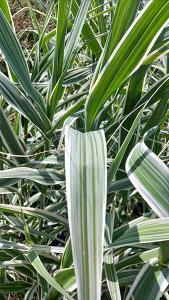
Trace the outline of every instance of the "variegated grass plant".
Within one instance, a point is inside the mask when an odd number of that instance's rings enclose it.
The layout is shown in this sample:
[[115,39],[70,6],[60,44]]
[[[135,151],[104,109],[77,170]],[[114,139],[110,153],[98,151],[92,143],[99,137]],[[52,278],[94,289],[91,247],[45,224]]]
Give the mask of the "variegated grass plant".
[[[29,15],[32,21],[32,27],[27,30],[15,33],[15,27],[10,10],[10,1],[2,0],[0,6],[0,67],[2,63],[4,71],[0,73],[0,216],[0,299],[49,300],[69,299],[88,300],[113,299],[111,300],[131,299],[140,300],[169,299],[168,289],[169,281],[169,241],[169,208],[168,133],[169,63],[168,55],[169,49],[169,0],[163,0],[111,0],[107,1],[99,0],[39,0],[36,4],[27,0],[24,9]],[[25,49],[22,42],[25,35],[29,35],[33,43],[31,48]]]

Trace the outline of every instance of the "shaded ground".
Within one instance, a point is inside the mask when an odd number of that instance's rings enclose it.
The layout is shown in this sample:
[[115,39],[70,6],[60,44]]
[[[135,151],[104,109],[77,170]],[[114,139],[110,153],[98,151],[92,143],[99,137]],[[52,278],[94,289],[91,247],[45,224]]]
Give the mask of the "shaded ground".
[[12,15],[14,16],[13,18],[16,32],[18,32],[22,30],[24,30],[31,27],[31,20],[29,15],[28,10],[24,10],[22,9],[27,6],[26,5],[25,1],[20,1],[10,0],[9,3]]
[[[27,5],[26,0],[9,0],[9,3],[14,23],[16,33],[21,33],[22,38],[20,40],[23,47],[30,49],[32,46],[33,37],[33,33],[28,31],[30,30],[28,29],[33,29],[33,26],[29,11],[27,7]],[[40,14],[36,13],[35,12],[37,20],[40,25],[42,25],[44,21],[44,17]],[[32,7],[37,10],[42,11],[40,6],[37,1],[31,1]],[[49,30],[53,29],[54,28],[54,24],[50,22],[48,26]]]

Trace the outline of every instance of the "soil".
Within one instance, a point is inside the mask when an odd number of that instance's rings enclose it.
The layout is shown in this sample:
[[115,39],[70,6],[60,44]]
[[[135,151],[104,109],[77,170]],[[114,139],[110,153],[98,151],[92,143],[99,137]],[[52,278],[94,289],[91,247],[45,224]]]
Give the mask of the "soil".
[[[32,21],[28,9],[26,9],[27,5],[26,1],[24,0],[9,0],[9,4],[13,18],[16,33],[22,33],[20,40],[22,47],[27,49],[31,49],[34,42],[33,33],[28,31],[30,30],[28,29],[33,29]],[[44,23],[44,18],[41,14],[36,14],[36,16],[37,20],[40,25]],[[40,6],[39,6],[37,1],[32,0],[31,3],[33,8],[38,9],[36,10],[41,10]],[[54,28],[54,25],[49,23],[48,29],[50,30]],[[20,37],[20,34],[17,36]]]
[[[26,4],[24,0],[20,1],[10,0],[9,3],[9,4],[13,18],[14,23],[16,32],[18,32],[20,31],[31,27],[31,22],[29,14],[27,10],[23,10],[22,9],[26,6]],[[22,11],[20,13],[20,10],[22,10]]]

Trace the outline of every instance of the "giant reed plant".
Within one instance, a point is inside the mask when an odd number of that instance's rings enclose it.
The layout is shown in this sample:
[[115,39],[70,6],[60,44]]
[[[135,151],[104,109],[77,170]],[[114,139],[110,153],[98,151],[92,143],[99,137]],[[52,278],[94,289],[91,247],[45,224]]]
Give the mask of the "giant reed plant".
[[50,300],[69,299],[89,300],[110,299],[114,300],[127,299],[168,299],[169,263],[168,249],[169,231],[169,171],[165,162],[168,158],[167,128],[169,87],[168,64],[169,40],[169,0],[154,0],[150,1],[132,0],[105,1],[99,0],[76,0],[38,1],[38,8],[34,9],[33,2],[27,1],[27,9],[32,21],[32,28],[28,31],[34,42],[31,50],[22,48],[20,39],[26,32],[16,34],[8,2],[4,0],[0,5],[0,41],[1,59],[6,65],[6,72],[0,72],[0,193],[1,197],[0,210],[1,214],[0,229],[0,299],[46,299]]

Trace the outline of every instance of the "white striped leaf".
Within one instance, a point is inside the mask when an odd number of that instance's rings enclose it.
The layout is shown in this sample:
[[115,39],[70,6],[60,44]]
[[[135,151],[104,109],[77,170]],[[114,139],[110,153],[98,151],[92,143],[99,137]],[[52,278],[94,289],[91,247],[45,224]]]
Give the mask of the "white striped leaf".
[[141,142],[136,145],[131,152],[127,160],[126,165],[126,171],[128,175],[130,180],[134,186],[143,198],[159,217],[165,217],[169,216],[169,170],[167,166],[162,162],[160,158],[156,155],[146,146],[144,142]]
[[[9,214],[23,214],[29,216],[47,220],[54,224],[59,222],[67,226],[68,224],[67,219],[57,214],[56,211],[53,213],[46,209],[44,210],[36,208],[28,207],[24,207],[5,204],[0,204],[0,212],[6,212]],[[0,192],[1,194],[1,190],[0,188]]]
[[109,253],[111,254],[106,255],[104,259],[105,263],[105,272],[106,276],[107,284],[109,290],[110,296],[112,300],[121,300],[121,298],[119,284],[117,275],[114,263],[113,254],[114,253]]
[[113,236],[114,240],[119,238],[125,231],[134,227],[141,223],[146,221],[151,220],[150,217],[151,216],[141,216],[141,217],[134,219],[131,221],[127,223],[122,224],[121,226],[114,229],[113,232]]
[[15,180],[14,183],[20,180],[21,179],[26,179],[31,180],[37,183],[44,185],[52,185],[61,184],[64,182],[64,178],[63,175],[58,172],[55,171],[55,169],[36,169],[24,167],[16,167],[18,168],[14,168],[0,171],[0,188],[1,186],[1,180],[2,182],[2,187],[4,187],[5,183],[5,179],[7,179],[7,185],[9,179],[13,179]]
[[149,262],[146,263],[137,276],[126,298],[126,300],[141,300],[139,299],[146,300],[156,300],[161,299],[161,297],[165,291],[169,284],[169,269],[165,268],[161,269],[161,268],[157,263],[157,259],[153,259]]
[[[14,158],[17,164],[21,164],[29,162],[28,158],[26,157],[25,152],[22,145],[21,144],[10,123],[8,119],[1,106],[0,107],[0,137],[9,153],[10,153],[15,156],[14,157]],[[3,181],[3,179],[1,176],[0,181]]]
[[144,221],[133,226],[122,233],[118,239],[114,238],[113,242],[110,247],[117,248],[126,246],[130,246],[138,244],[150,243],[164,241],[168,241],[169,239],[169,217],[164,217],[166,218],[153,219],[148,221]]
[[76,52],[77,47],[77,43],[81,33],[86,17],[91,0],[82,0],[80,5],[79,10],[73,25],[65,50],[63,65],[64,72],[68,69]]
[[49,131],[47,130],[50,129],[50,123],[45,113],[42,110],[41,115],[40,115],[29,99],[22,94],[20,92],[10,81],[1,71],[0,73],[0,92],[4,97],[7,102],[15,109],[20,113],[30,120],[36,126],[43,132]]
[[100,110],[104,105],[110,96],[115,93],[118,88],[139,68],[147,56],[155,42],[168,20],[169,16],[169,2],[165,0],[157,1],[159,0],[154,0],[149,2],[146,6],[131,25],[118,44],[111,54],[109,59],[97,78],[93,86],[91,86],[88,98],[86,104],[86,126],[87,130],[92,130],[95,126],[95,120]]
[[129,286],[132,284],[138,274],[139,270],[137,269],[130,269],[128,270],[123,270],[118,273],[118,277],[119,283],[121,287],[125,287],[126,285]]
[[133,2],[133,0],[127,0],[129,1],[122,0],[118,0],[116,6],[115,11],[110,29],[105,48],[104,49],[104,53],[102,54],[103,58],[101,63],[103,67],[108,60],[112,53],[114,49],[117,45],[120,40],[123,36],[132,23],[136,15],[140,1],[141,0],[137,0]]
[[130,255],[119,261],[120,257],[120,255],[116,256],[114,260],[116,264],[116,270],[118,271],[123,269],[126,268],[133,266],[137,264],[142,264],[147,262],[151,259],[154,258],[158,258],[159,256],[159,248],[153,248],[153,249],[145,251],[140,253],[141,252],[134,254]]
[[99,300],[101,296],[101,278],[102,272],[103,250],[106,201],[107,183],[106,152],[106,144],[103,131],[98,131],[86,133],[82,133],[67,126],[65,133],[65,152],[66,174],[66,185],[67,193],[68,213],[71,239],[72,243],[73,258],[75,267],[78,295],[78,300],[91,300],[95,299]]
[[[97,59],[99,59],[102,49],[99,39],[96,39],[92,24],[86,21],[83,26],[82,30],[82,34],[85,40],[87,40],[87,45],[89,49],[90,49]],[[78,10],[79,12],[79,7],[80,1],[75,0],[73,1],[72,2],[72,12],[74,16],[77,16]]]
[[20,243],[15,243],[7,240],[1,239],[0,240],[0,250],[12,250],[10,251],[16,250],[27,253],[27,252],[31,251],[35,251],[39,253],[45,252],[46,253],[51,253],[62,254],[64,250],[64,248],[60,247],[49,246],[43,245],[38,245],[38,244],[30,246],[29,245],[25,245]]
[[[118,279],[114,262],[113,250],[111,252],[105,255],[104,258],[104,263],[106,279],[109,292],[110,296],[112,300],[121,300],[121,296],[120,291]],[[106,216],[106,224],[107,226],[105,228],[105,246],[108,246],[110,243],[112,239],[113,234],[114,224],[115,214],[113,213],[108,213]]]

